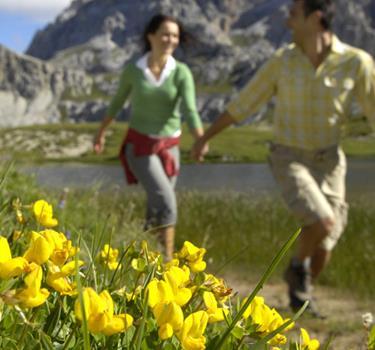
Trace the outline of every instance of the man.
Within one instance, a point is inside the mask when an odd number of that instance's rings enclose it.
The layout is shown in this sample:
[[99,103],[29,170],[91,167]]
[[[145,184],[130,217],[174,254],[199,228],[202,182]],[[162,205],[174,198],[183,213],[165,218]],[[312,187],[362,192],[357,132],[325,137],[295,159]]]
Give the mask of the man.
[[279,185],[284,199],[290,209],[302,223],[302,227],[297,250],[284,276],[289,288],[290,306],[294,309],[301,307],[306,300],[310,301],[310,311],[314,312],[311,280],[317,277],[329,261],[332,251],[345,227],[347,218],[347,204],[345,200],[346,159],[339,145],[341,128],[350,111],[352,97],[356,98],[371,123],[375,125],[375,73],[374,62],[370,55],[361,50],[343,43],[332,33],[331,26],[334,10],[333,0],[294,0],[291,5],[290,12],[287,24],[292,33],[293,43],[286,47],[280,49],[269,59],[240,93],[238,97],[227,106],[226,110],[208,129],[192,148],[192,156],[197,160],[202,160],[204,147],[209,139],[231,124],[240,121],[253,114],[265,103],[275,96],[274,127],[274,141],[270,147],[270,166],[276,181]]

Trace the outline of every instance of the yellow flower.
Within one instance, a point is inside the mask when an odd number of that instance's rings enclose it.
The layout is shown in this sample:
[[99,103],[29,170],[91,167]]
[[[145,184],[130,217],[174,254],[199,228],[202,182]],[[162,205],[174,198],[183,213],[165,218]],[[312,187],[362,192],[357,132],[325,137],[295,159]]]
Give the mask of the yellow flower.
[[133,323],[133,317],[128,314],[124,314],[114,315],[114,306],[112,298],[109,293],[110,292],[106,291],[101,292],[99,296],[105,302],[106,308],[105,310],[107,318],[108,318],[106,326],[101,331],[103,334],[108,336],[111,335],[126,331]]
[[190,314],[185,320],[181,331],[177,333],[179,339],[184,350],[201,350],[205,349],[206,338],[203,335],[205,331],[207,325],[208,319],[208,314],[204,311],[197,311],[197,312]]
[[172,337],[173,333],[177,332],[182,328],[184,319],[182,310],[180,306],[174,302],[169,302],[171,303],[165,304],[160,303],[156,305],[153,309],[153,313],[159,327],[158,333],[160,338],[163,340]]
[[[83,300],[84,308],[89,330],[94,333],[101,333],[105,335],[110,335],[126,331],[133,323],[133,317],[128,314],[113,315],[114,311],[113,301],[108,291],[104,291],[99,295],[91,288],[85,288],[83,291]],[[75,303],[75,314],[77,318],[82,321],[83,317],[81,309],[81,305],[78,298]]]
[[27,261],[37,263],[35,264],[41,265],[45,263],[50,257],[52,253],[53,248],[45,238],[45,237],[38,233],[34,231],[31,234],[31,240],[30,245],[26,252],[25,251],[24,257]]
[[[259,306],[264,304],[264,298],[256,295],[247,308],[244,312],[242,316],[245,320],[246,319],[254,313],[254,309]],[[244,299],[242,303],[242,305],[248,300],[246,299]]]
[[[76,268],[76,264],[74,260],[64,265],[62,268],[50,262],[49,261],[48,267],[48,271],[46,281],[46,283],[57,291],[62,295],[73,295],[77,294],[76,285],[69,280],[68,276],[75,274]],[[77,261],[79,267],[85,263],[82,261]]]
[[[95,333],[99,332],[104,329],[107,324],[107,318],[105,312],[106,308],[106,304],[92,288],[85,288],[82,293],[83,295],[83,304],[85,312],[85,316],[87,320],[89,330]],[[75,303],[75,314],[77,318],[82,321],[83,320],[83,316],[79,299],[77,299]]]
[[38,265],[34,265],[32,271],[24,278],[25,287],[16,293],[15,297],[18,301],[21,307],[28,308],[33,308],[39,306],[44,303],[50,294],[48,290],[44,288],[40,288],[42,279],[42,268]]
[[[252,326],[255,326],[256,331],[262,337],[267,335],[275,330],[289,320],[283,320],[279,313],[274,309],[270,309],[264,302],[264,298],[262,297],[256,296],[245,311],[243,315],[244,319],[250,318]],[[278,334],[273,337],[269,343],[272,345],[286,344],[287,338],[282,334]],[[290,330],[294,326],[294,322],[287,327],[284,331]],[[245,299],[243,303],[247,300]]]
[[106,265],[107,265],[110,270],[117,270],[115,269],[122,267],[120,266],[122,265],[117,262],[118,254],[119,253],[118,249],[114,249],[107,244],[105,244],[103,250],[99,253],[99,257],[100,261]]
[[193,272],[199,272],[204,271],[206,267],[206,263],[203,261],[203,257],[206,253],[206,249],[197,247],[190,242],[189,241],[185,241],[183,246],[179,252],[177,252],[177,258],[186,260],[189,266]]
[[[148,303],[152,310],[159,327],[158,333],[160,338],[164,340],[169,338],[177,331],[181,329],[183,322],[183,313],[179,303],[175,300],[184,301],[187,299],[179,294],[175,295],[174,291],[169,282],[153,279],[147,286],[146,290],[148,297]],[[191,297],[191,293],[189,297]]]
[[130,314],[122,314],[114,315],[111,320],[103,330],[102,332],[103,334],[108,336],[122,332],[124,332],[133,325],[133,318]]
[[18,198],[17,198],[12,201],[12,206],[15,211],[16,217],[17,222],[21,224],[25,224],[26,222],[26,221],[23,215],[22,210],[23,205],[22,204],[21,200]]
[[29,264],[28,264],[27,260],[21,257],[12,258],[11,251],[7,239],[1,236],[0,237],[0,279],[7,279],[18,276],[27,270]]
[[156,279],[153,279],[148,285],[146,289],[146,293],[148,294],[148,303],[151,308],[155,307],[158,304],[166,304],[170,302],[174,301],[174,295],[171,287],[168,283],[164,281],[160,281]]
[[229,311],[228,309],[220,308],[217,306],[217,302],[215,297],[213,293],[211,292],[207,292],[207,291],[203,293],[203,299],[205,304],[207,308],[207,313],[209,317],[208,323],[209,322],[210,323],[219,322],[224,320],[224,315],[227,315]]
[[47,202],[44,200],[38,200],[32,204],[32,209],[35,217],[38,223],[47,228],[54,227],[58,225],[58,223],[57,219],[53,218],[53,209],[51,205]]
[[182,306],[186,304],[190,299],[192,297],[192,293],[190,289],[184,286],[190,281],[190,271],[187,267],[181,268],[174,266],[172,266],[169,270],[164,273],[163,277],[166,282],[171,286],[172,292],[174,296],[174,300],[178,305]]
[[26,221],[21,210],[20,209],[16,209],[16,218],[17,222],[21,224],[25,224],[26,222]]
[[165,270],[169,270],[170,268],[174,266],[178,267],[179,265],[179,260],[175,258],[173,258],[173,259],[169,261],[164,264],[164,268]]
[[320,342],[316,339],[310,339],[310,337],[307,331],[303,328],[300,329],[301,333],[301,349],[304,350],[315,350],[319,349],[320,345]]
[[72,242],[66,238],[65,234],[49,229],[37,232],[33,231],[31,234],[31,242],[29,247],[23,256],[29,261],[31,261],[41,265],[50,259],[55,265],[62,266],[66,262],[68,258],[74,256],[78,251],[78,249],[72,246]]

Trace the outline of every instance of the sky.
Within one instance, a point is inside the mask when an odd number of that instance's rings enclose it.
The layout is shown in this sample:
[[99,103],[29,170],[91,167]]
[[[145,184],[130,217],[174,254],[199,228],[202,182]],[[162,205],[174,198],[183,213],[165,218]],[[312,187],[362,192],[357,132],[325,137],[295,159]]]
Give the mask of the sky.
[[55,17],[65,8],[70,4],[72,0],[0,0],[0,44],[18,53],[24,52],[27,48],[31,41],[33,36],[37,30],[42,29],[49,23],[54,21]]

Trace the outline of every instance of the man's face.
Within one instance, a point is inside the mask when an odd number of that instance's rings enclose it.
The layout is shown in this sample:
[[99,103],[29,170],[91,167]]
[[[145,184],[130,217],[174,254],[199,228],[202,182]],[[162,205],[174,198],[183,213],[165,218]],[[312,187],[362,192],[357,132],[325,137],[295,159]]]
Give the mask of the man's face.
[[287,20],[287,24],[288,28],[292,30],[292,32],[298,31],[299,30],[304,26],[306,19],[304,12],[304,0],[292,0],[289,11],[289,16]]
[[311,12],[308,16],[305,15],[304,0],[293,0],[290,7],[289,16],[286,23],[288,27],[291,31],[293,41],[298,44],[301,44],[306,36],[310,33],[315,31],[317,27],[316,28],[317,20],[317,16],[315,16],[315,12]]

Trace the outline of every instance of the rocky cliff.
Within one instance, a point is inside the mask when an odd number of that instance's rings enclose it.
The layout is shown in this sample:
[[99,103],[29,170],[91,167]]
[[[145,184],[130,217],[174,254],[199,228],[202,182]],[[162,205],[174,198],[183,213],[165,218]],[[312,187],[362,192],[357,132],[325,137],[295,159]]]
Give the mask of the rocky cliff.
[[[212,119],[236,90],[244,84],[259,66],[278,47],[290,39],[284,24],[289,0],[136,0],[75,0],[53,22],[35,35],[27,51],[27,56],[17,56],[11,60],[10,53],[2,47],[1,66],[8,67],[6,83],[2,81],[0,87],[0,97],[7,109],[1,108],[0,114],[4,116],[12,110],[16,110],[22,123],[22,113],[26,114],[24,121],[38,122],[37,114],[47,108],[40,120],[57,120],[63,117],[75,120],[96,120],[101,118],[110,97],[116,88],[118,76],[124,63],[141,53],[140,36],[147,20],[155,13],[164,12],[181,18],[188,32],[194,36],[188,48],[178,50],[177,56],[191,66],[196,79],[198,94],[198,105],[204,120]],[[366,50],[375,55],[375,0],[337,0],[337,13],[334,30],[345,41]],[[3,57],[16,63],[4,66]],[[32,112],[36,119],[27,117]],[[50,81],[57,80],[60,87]],[[125,111],[121,117],[127,117]],[[36,90],[28,93],[28,89]]]
[[92,78],[87,75],[85,71],[81,70],[73,70],[63,67],[58,67],[50,63],[25,55],[18,55],[12,52],[0,45],[0,126],[12,126],[56,122],[61,120],[62,114],[59,108],[59,103],[64,97],[64,95],[68,95],[72,98],[86,94],[90,94],[92,87]]

